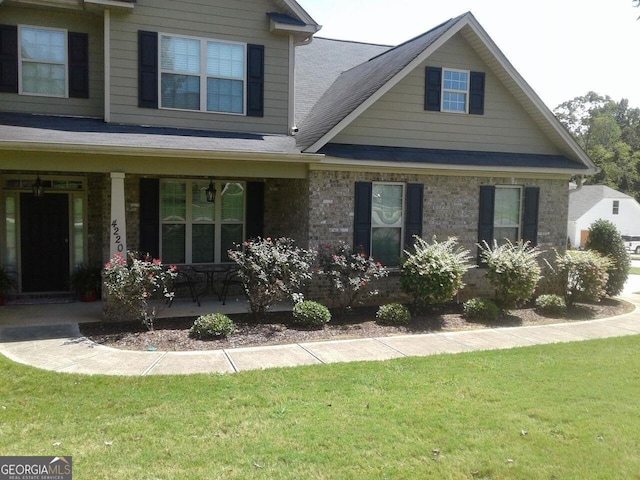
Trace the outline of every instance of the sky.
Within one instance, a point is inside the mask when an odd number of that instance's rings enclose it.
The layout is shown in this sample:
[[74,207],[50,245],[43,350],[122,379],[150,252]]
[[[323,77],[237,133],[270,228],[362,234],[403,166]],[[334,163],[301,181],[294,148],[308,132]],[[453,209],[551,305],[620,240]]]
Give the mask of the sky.
[[473,14],[514,67],[551,110],[561,103],[592,91],[615,100],[628,99],[630,107],[640,107],[640,11],[631,0],[541,0],[524,2],[519,0],[298,0],[299,4],[323,27],[316,36],[389,45],[396,45],[427,31],[448,19],[469,11]]

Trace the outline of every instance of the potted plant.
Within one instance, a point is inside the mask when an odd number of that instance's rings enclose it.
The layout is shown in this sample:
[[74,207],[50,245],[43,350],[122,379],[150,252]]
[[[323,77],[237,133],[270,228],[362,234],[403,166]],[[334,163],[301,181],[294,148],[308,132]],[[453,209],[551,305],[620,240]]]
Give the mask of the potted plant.
[[14,278],[8,271],[6,267],[0,265],[0,306],[6,305],[6,295],[11,289],[15,287]]
[[101,269],[99,268],[80,265],[72,272],[70,278],[70,285],[72,290],[76,292],[76,293],[83,302],[89,302],[97,300],[102,285]]

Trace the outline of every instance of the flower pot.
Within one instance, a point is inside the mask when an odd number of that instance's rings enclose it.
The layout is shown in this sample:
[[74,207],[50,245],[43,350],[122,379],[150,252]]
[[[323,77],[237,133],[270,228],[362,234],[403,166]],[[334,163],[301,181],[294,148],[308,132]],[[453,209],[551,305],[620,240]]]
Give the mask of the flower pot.
[[97,292],[94,290],[80,294],[80,298],[82,302],[93,302],[97,300]]

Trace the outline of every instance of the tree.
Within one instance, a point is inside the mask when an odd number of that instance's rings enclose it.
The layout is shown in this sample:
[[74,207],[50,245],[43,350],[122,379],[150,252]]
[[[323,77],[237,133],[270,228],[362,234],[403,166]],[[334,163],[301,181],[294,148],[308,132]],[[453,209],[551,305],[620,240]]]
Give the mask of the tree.
[[606,283],[606,294],[609,296],[615,296],[622,292],[625,283],[628,277],[630,265],[630,258],[625,248],[624,242],[619,232],[613,223],[607,220],[600,219],[594,222],[589,228],[589,232],[585,247],[586,250],[594,250],[609,258],[611,262],[611,266],[608,270],[608,279]]
[[580,145],[599,168],[600,172],[589,179],[588,184],[604,184],[635,197],[640,201],[640,108],[630,108],[628,100],[624,99],[616,102],[608,96],[601,96],[593,91],[587,94],[562,103],[554,111],[557,117],[569,131]]

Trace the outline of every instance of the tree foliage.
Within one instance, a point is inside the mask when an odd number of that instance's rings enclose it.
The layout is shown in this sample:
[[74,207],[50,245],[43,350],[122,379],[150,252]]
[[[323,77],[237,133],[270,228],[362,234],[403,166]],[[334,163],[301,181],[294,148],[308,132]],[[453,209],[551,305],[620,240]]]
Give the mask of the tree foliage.
[[554,113],[599,168],[600,172],[589,179],[588,184],[604,184],[623,192],[640,200],[640,108],[631,108],[627,99],[621,99],[618,103],[607,96],[602,96],[594,92],[590,92],[583,96],[565,102],[555,108]]
[[608,271],[608,280],[606,286],[606,292],[608,296],[614,296],[619,294],[623,291],[624,285],[628,277],[630,265],[630,258],[625,248],[624,242],[619,232],[614,224],[608,220],[600,219],[594,222],[589,228],[589,233],[585,247],[588,250],[594,250],[609,258],[612,264]]

